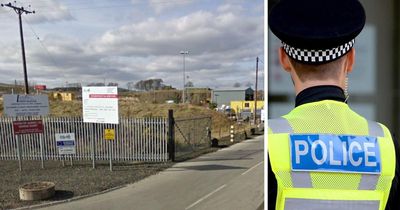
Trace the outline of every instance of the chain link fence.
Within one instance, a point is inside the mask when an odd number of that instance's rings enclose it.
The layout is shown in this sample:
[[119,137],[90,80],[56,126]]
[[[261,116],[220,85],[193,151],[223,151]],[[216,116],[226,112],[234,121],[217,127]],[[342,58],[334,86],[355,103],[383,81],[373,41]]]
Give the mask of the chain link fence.
[[195,117],[188,119],[175,119],[175,154],[178,158],[203,149],[209,148],[211,143],[211,133],[212,119],[208,115],[203,117]]

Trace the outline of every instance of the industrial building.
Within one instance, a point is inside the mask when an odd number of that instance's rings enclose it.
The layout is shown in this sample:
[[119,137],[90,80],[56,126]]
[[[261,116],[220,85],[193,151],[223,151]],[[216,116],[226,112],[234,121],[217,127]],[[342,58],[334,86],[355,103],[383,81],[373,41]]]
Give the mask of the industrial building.
[[226,89],[212,90],[211,97],[212,95],[212,102],[216,104],[218,108],[222,106],[222,105],[229,106],[230,106],[232,100],[233,101],[249,101],[254,100],[254,90],[251,88],[228,88]]
[[[244,111],[247,111],[253,113],[255,108],[255,102],[254,100],[252,101],[231,101],[230,106],[232,110],[234,110],[235,113],[240,113]],[[260,100],[258,100],[257,103],[257,110],[260,110],[264,108],[264,101]]]

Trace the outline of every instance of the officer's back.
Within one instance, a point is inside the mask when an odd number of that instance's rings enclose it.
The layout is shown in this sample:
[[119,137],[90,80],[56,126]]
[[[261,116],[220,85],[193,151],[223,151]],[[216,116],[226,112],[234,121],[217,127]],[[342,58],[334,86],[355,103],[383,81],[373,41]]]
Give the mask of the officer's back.
[[281,0],[272,10],[269,17],[270,30],[282,41],[282,47],[278,50],[282,68],[289,73],[293,81],[296,98],[295,108],[285,116],[269,121],[268,147],[269,151],[270,167],[277,182],[276,197],[276,209],[295,210],[322,209],[360,209],[383,210],[386,206],[395,172],[396,160],[395,149],[390,132],[384,125],[366,119],[353,111],[348,105],[347,79],[353,68],[355,60],[355,39],[364,27],[365,21],[365,13],[361,4],[356,0]]

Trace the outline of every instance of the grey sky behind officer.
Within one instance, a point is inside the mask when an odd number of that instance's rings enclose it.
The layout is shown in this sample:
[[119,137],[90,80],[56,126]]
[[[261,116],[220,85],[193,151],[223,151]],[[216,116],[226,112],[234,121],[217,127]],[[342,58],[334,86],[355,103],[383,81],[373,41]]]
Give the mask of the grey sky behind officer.
[[[282,47],[277,51],[282,68],[290,75],[293,81],[296,98],[295,106],[297,107],[305,104],[327,100],[332,100],[346,103],[349,98],[347,87],[348,74],[353,70],[354,63],[356,62],[356,50],[353,48],[356,43],[356,37],[362,30],[364,26],[366,17],[365,11],[359,1],[355,0],[281,0],[271,11],[269,15],[269,25],[270,29],[282,42]],[[268,167],[268,207],[274,210],[277,191],[277,185],[275,175],[272,171],[269,162]],[[400,204],[395,201],[399,198],[397,190],[399,173],[397,161],[396,164],[396,170],[386,209],[400,209]],[[398,160],[399,151],[397,142],[395,140],[396,159]]]

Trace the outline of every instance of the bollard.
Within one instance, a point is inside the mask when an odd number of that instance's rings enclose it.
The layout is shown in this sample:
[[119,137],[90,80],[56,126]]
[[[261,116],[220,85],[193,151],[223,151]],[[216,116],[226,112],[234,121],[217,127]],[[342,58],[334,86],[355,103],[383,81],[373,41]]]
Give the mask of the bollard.
[[234,127],[235,126],[231,125],[230,134],[231,139],[229,140],[232,142],[234,142]]

